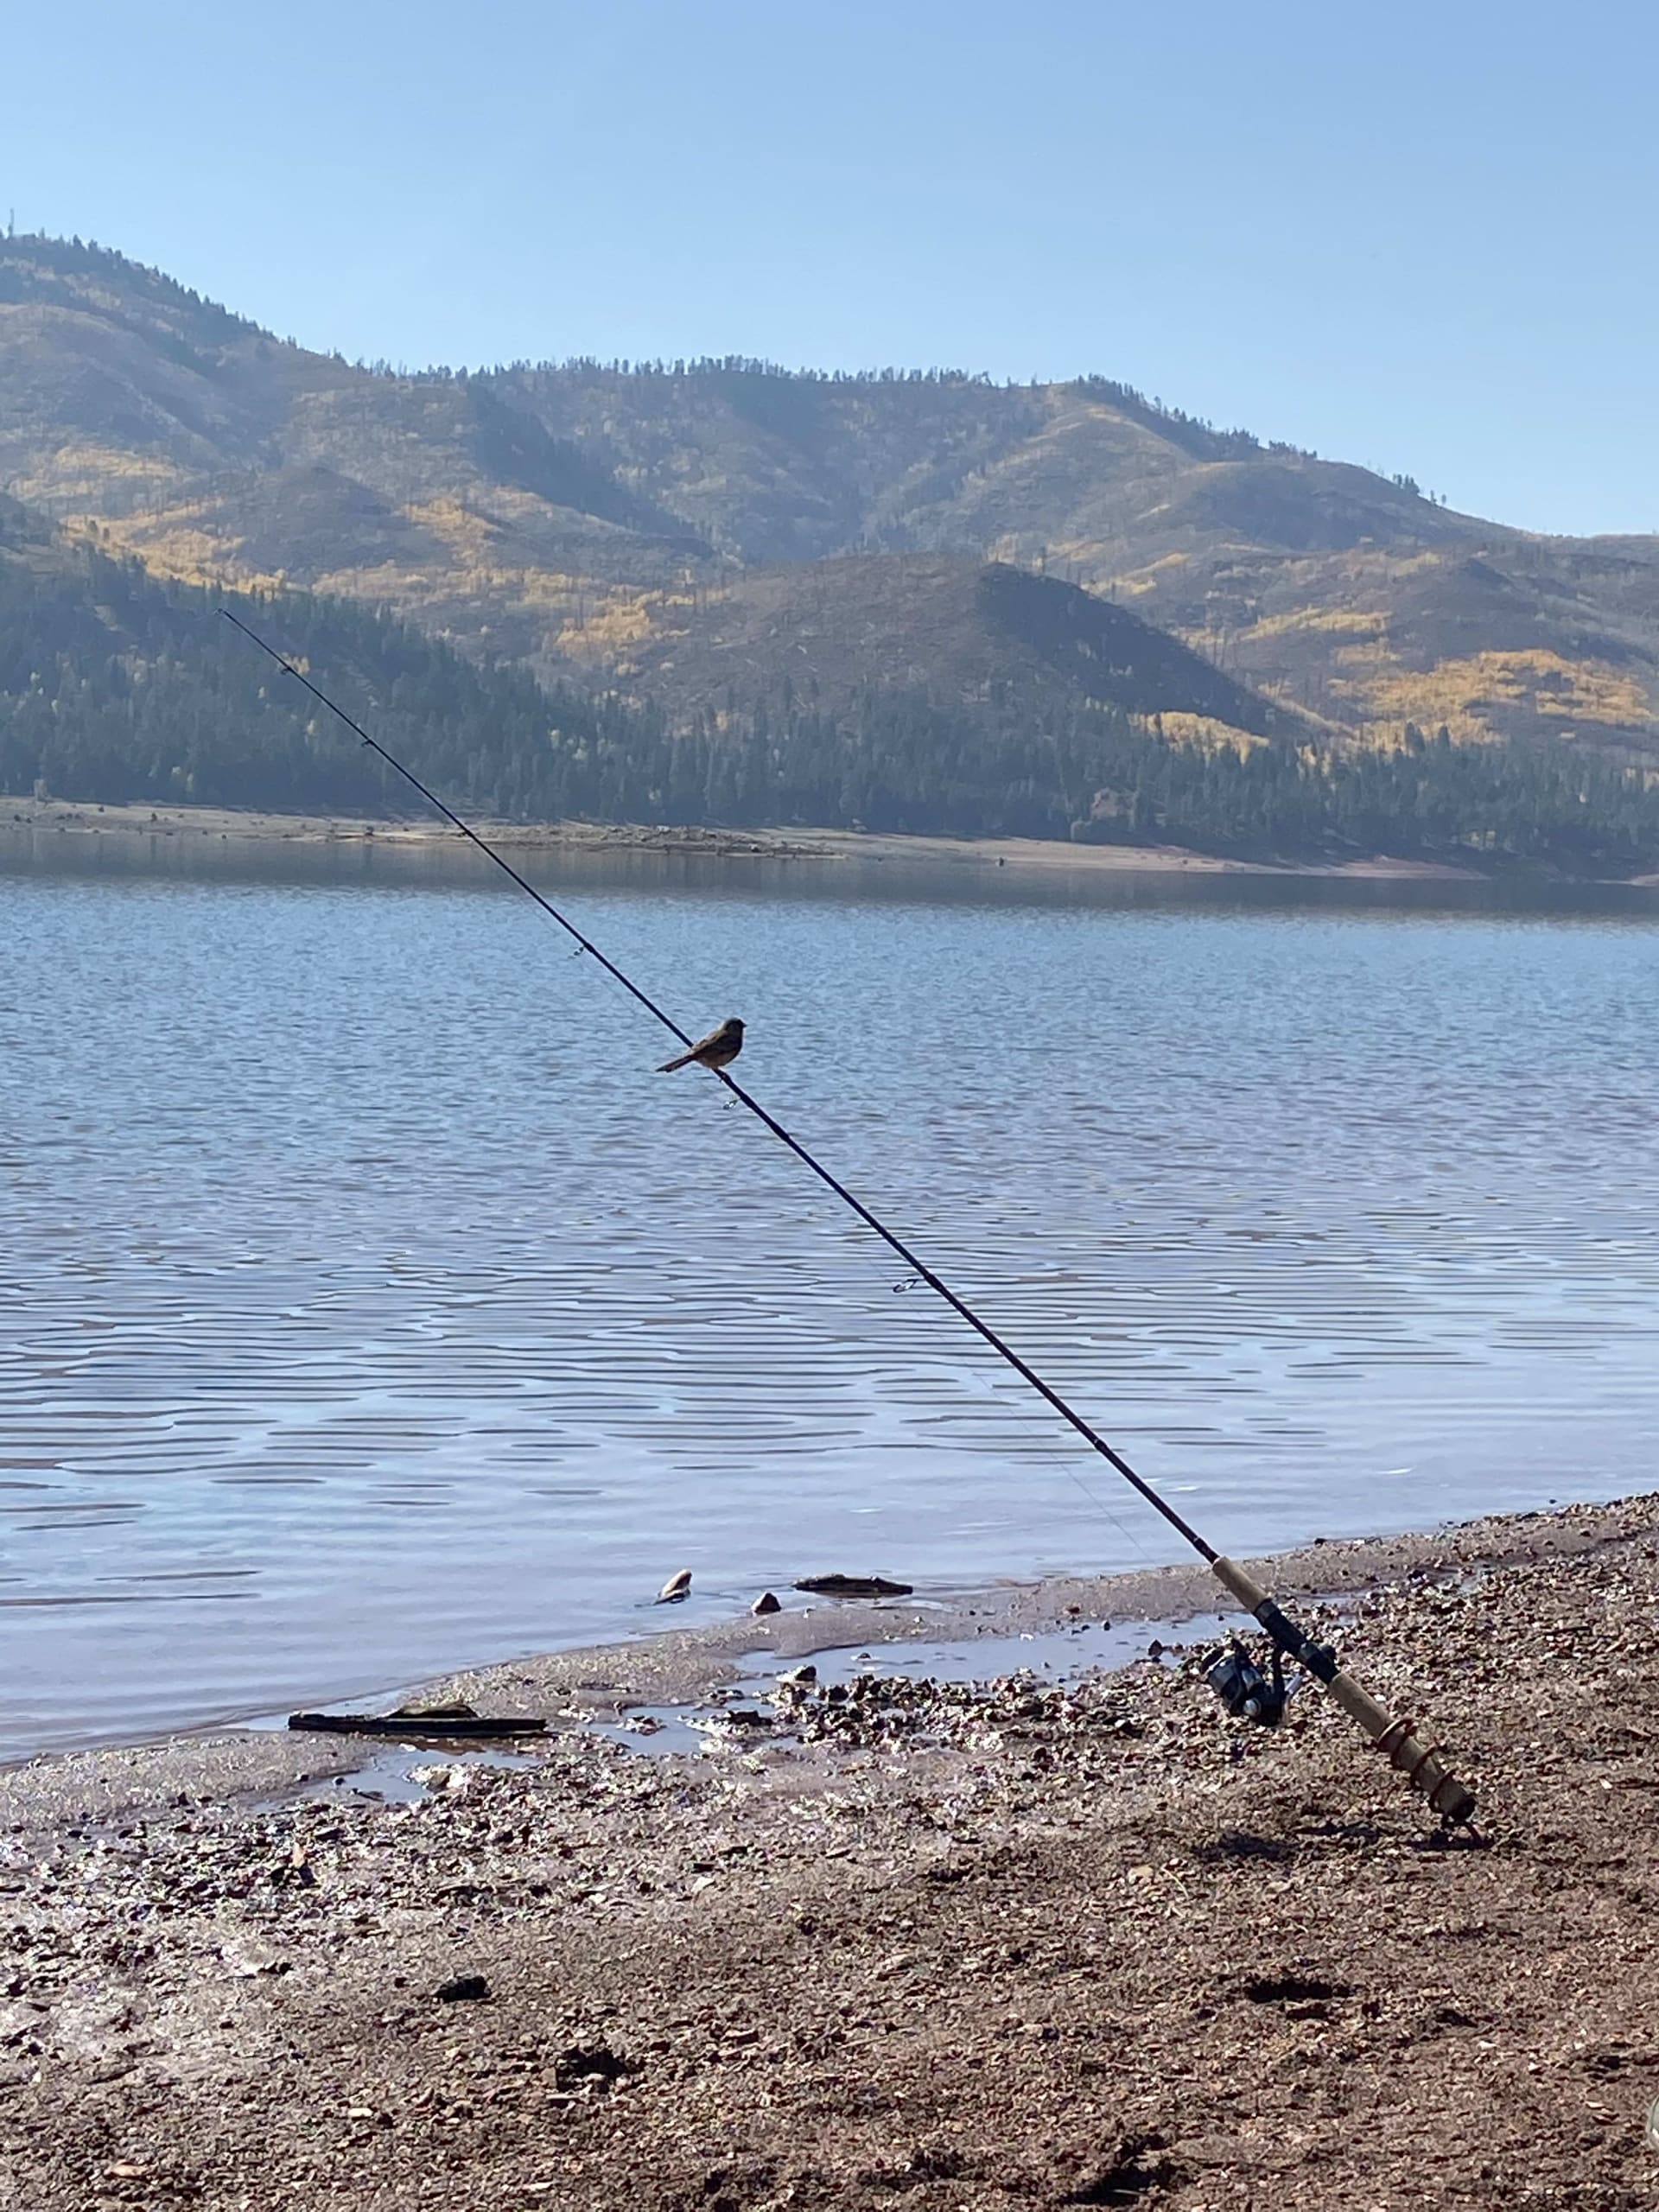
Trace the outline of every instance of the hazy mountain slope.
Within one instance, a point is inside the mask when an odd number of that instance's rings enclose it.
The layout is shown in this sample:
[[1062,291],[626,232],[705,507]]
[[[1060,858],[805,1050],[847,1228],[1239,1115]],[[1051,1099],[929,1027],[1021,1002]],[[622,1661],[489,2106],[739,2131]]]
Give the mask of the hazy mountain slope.
[[680,372],[644,368],[632,372],[582,365],[496,372],[493,386],[558,435],[603,452],[620,473],[662,505],[695,522],[717,547],[749,565],[818,559],[861,547],[913,544],[902,520],[912,507],[948,499],[973,472],[996,465],[1042,428],[1042,395],[957,378],[844,379],[788,376],[767,368],[704,365]]
[[270,464],[271,433],[300,393],[338,382],[345,366],[280,343],[246,321],[116,255],[55,241],[32,238],[0,241],[0,472],[19,494],[55,505],[95,498],[99,512],[115,514],[156,504],[204,472]]
[[[1382,736],[1397,735],[1408,720],[1471,737],[1576,735],[1608,748],[1643,754],[1659,747],[1659,545],[1649,540],[1544,540],[1449,512],[1403,483],[1157,412],[1104,382],[1008,391],[957,378],[809,379],[738,366],[672,374],[581,366],[503,372],[497,379],[562,435],[601,446],[619,472],[748,564],[821,558],[846,550],[950,550],[1044,569],[1119,600],[1285,700]],[[1477,581],[1498,563],[1508,588]]]
[[1131,537],[1148,543],[1194,529],[1291,549],[1351,545],[1369,531],[1411,544],[1478,537],[1484,529],[1366,471],[1330,463],[1154,411],[1122,387],[1096,379],[1045,387],[1001,387],[962,377],[810,378],[755,365],[701,365],[678,374],[649,367],[631,372],[582,365],[496,372],[493,383],[559,435],[595,447],[664,505],[696,519],[715,543],[751,564],[816,558],[850,550],[969,550],[1021,561],[1103,561]]
[[0,487],[67,522],[99,522],[109,546],[135,552],[162,574],[330,588],[395,607],[467,643],[515,655],[542,648],[599,585],[661,581],[719,567],[687,524],[617,479],[601,459],[558,440],[527,410],[509,406],[483,380],[379,375],[279,341],[119,256],[52,240],[0,240]]
[[1293,555],[1187,543],[1109,585],[1153,621],[1173,629],[1258,688],[1386,741],[1411,721],[1430,732],[1445,724],[1459,738],[1574,738],[1622,756],[1651,758],[1659,748],[1659,547],[1635,540],[1622,557],[1609,541],[1543,540],[1492,531],[1484,544],[1385,545],[1367,536],[1350,548]]
[[1249,684],[1379,742],[1397,742],[1408,723],[1465,737],[1531,736],[1646,758],[1659,751],[1659,547],[1654,540],[1544,540],[1446,511],[1401,482],[1189,421],[1103,381],[1006,389],[961,376],[795,377],[742,362],[665,368],[517,367],[475,376],[380,374],[289,345],[119,256],[59,241],[0,240],[0,486],[180,578],[283,579],[387,604],[470,650],[605,676],[629,670],[656,617],[642,613],[642,594],[682,600],[689,633],[742,569],[868,554],[937,552],[1048,569],[1177,632]]

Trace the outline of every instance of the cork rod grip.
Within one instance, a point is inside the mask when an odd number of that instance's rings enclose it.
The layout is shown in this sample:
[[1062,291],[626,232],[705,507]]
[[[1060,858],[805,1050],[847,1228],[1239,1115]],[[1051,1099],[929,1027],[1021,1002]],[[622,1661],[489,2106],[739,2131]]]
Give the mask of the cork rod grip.
[[[1450,1825],[1471,1822],[1477,1807],[1473,1793],[1452,1775],[1436,1746],[1423,1743],[1410,1720],[1397,1719],[1340,1668],[1326,1679],[1314,1668],[1315,1678],[1340,1709],[1354,1720]],[[1211,1562],[1216,1577],[1244,1610],[1264,1620],[1277,1611],[1269,1595],[1238,1563],[1222,1556]]]
[[1473,1793],[1451,1773],[1436,1747],[1423,1744],[1409,1720],[1393,1719],[1383,1707],[1341,1669],[1323,1688],[1338,1706],[1364,1729],[1373,1741],[1426,1796],[1432,1808],[1450,1824],[1459,1825],[1471,1821],[1477,1806]]

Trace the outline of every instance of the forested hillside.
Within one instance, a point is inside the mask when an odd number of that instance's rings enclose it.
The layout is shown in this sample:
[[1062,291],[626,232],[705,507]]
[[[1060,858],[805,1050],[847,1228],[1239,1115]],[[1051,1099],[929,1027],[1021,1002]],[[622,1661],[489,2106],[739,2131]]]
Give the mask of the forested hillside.
[[412,794],[363,745],[218,613],[228,603],[300,665],[313,668],[348,711],[372,718],[375,734],[455,803],[496,815],[538,817],[565,810],[568,788],[613,755],[626,760],[650,751],[644,718],[612,702],[563,690],[548,694],[521,670],[481,671],[445,645],[353,603],[288,592],[245,598],[152,578],[135,562],[64,544],[16,503],[0,499],[0,791],[107,801],[161,800],[276,810],[339,810],[371,815],[410,811]]
[[[1626,760],[1659,758],[1659,549],[1652,539],[1547,540],[1449,510],[1402,473],[1387,476],[1205,423],[1099,376],[1041,386],[999,386],[961,372],[786,373],[762,362],[570,363],[404,373],[296,346],[118,254],[68,240],[0,239],[0,487],[182,581],[301,586],[390,607],[480,658],[522,660],[540,676],[626,684],[637,645],[671,626],[696,659],[701,626],[753,571],[879,556],[935,556],[1047,572],[1150,620],[1270,700],[1384,750],[1402,744],[1408,724],[1471,741],[1516,737]],[[774,687],[791,674],[791,640],[753,634],[744,681]]]
[[[1659,801],[1639,772],[1531,748],[1462,747],[1416,734],[1389,753],[1321,745],[1301,723],[1178,658],[1145,677],[1211,683],[1202,697],[1235,719],[1219,741],[1196,715],[1189,738],[1090,695],[1103,687],[1087,596],[1008,571],[980,576],[974,593],[990,626],[1012,626],[1020,648],[975,696],[888,679],[837,688],[782,685],[707,702],[676,728],[658,711],[564,687],[543,688],[523,670],[481,668],[405,624],[341,601],[287,591],[241,597],[149,576],[137,563],[70,544],[13,501],[0,500],[0,790],[85,800],[181,802],[376,816],[423,812],[397,779],[218,613],[231,603],[455,805],[491,817],[820,827],[1164,842],[1260,858],[1341,858],[1382,850],[1618,874],[1659,865]],[[1173,657],[1183,651],[1137,626],[1114,634]]]

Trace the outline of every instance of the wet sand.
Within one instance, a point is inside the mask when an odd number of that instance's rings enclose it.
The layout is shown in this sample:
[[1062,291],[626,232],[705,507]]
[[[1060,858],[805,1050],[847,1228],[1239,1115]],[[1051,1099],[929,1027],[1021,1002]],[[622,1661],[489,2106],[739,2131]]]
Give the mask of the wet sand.
[[[1624,2212],[1650,2202],[1659,2162],[1643,2125],[1659,2090],[1658,1791],[1659,1496],[1382,1542],[1317,1545],[1272,1565],[1276,1589],[1343,1597],[1320,1613],[1349,1665],[1395,1709],[1421,1713],[1482,1795],[1482,1846],[1444,1840],[1410,1790],[1312,1690],[1275,1734],[1228,1720],[1186,1660],[970,1694],[881,1683],[878,1639],[980,1634],[1004,1667],[1012,1634],[1212,1607],[1209,1579],[1181,1573],[996,1592],[953,1609],[842,1607],[490,1671],[457,1685],[480,1706],[550,1713],[562,1726],[531,1758],[499,1768],[439,1751],[414,1802],[362,1796],[340,1739],[239,1737],[35,1764],[0,1778],[8,1953],[0,1985],[0,2187],[31,2212],[91,2206],[724,2208],[1164,2206],[1218,2212],[1292,2202],[1318,2212],[1423,2204]],[[575,1725],[645,1700],[713,1698],[742,1654],[868,1643],[874,1687],[786,1691],[753,1723],[728,1716],[700,1759],[642,1757]]]
[[[1171,846],[1096,845],[1021,838],[961,839],[815,829],[741,830],[670,825],[479,822],[473,826],[493,844],[518,850],[566,849],[591,853],[647,851],[689,854],[719,859],[899,861],[906,864],[1102,871],[1158,872],[1376,879],[1478,880],[1479,871],[1452,865],[1379,856],[1332,864],[1291,864],[1229,859]],[[357,817],[303,816],[217,808],[112,804],[0,797],[0,829],[37,833],[138,836],[191,842],[239,839],[310,844],[375,842],[399,849],[466,844],[460,833],[438,820],[373,821]]]

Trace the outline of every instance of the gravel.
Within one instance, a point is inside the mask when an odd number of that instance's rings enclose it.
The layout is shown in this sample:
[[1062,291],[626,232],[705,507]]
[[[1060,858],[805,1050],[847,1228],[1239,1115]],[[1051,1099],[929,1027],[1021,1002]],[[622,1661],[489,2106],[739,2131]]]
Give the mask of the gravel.
[[575,1727],[505,1763],[429,1751],[409,1802],[383,1802],[341,1771],[270,1790],[263,1752],[215,1780],[198,1746],[114,1768],[45,1762],[0,1783],[0,2200],[29,2212],[112,2208],[556,2207],[700,2212],[903,2206],[905,2212],[1116,2203],[1218,2212],[1293,2202],[1310,2212],[1427,2205],[1636,2212],[1659,2185],[1645,2115],[1659,2094],[1659,1500],[1638,1499],[1423,1538],[1369,1590],[1353,1556],[1334,1560],[1321,1630],[1386,1703],[1423,1715],[1482,1794],[1481,1842],[1446,1839],[1406,1785],[1311,1688],[1272,1734],[1228,1719],[1201,1681],[1199,1650],[1058,1681],[1019,1670],[976,1686],[871,1671],[712,1703],[701,1757],[647,1757]]

